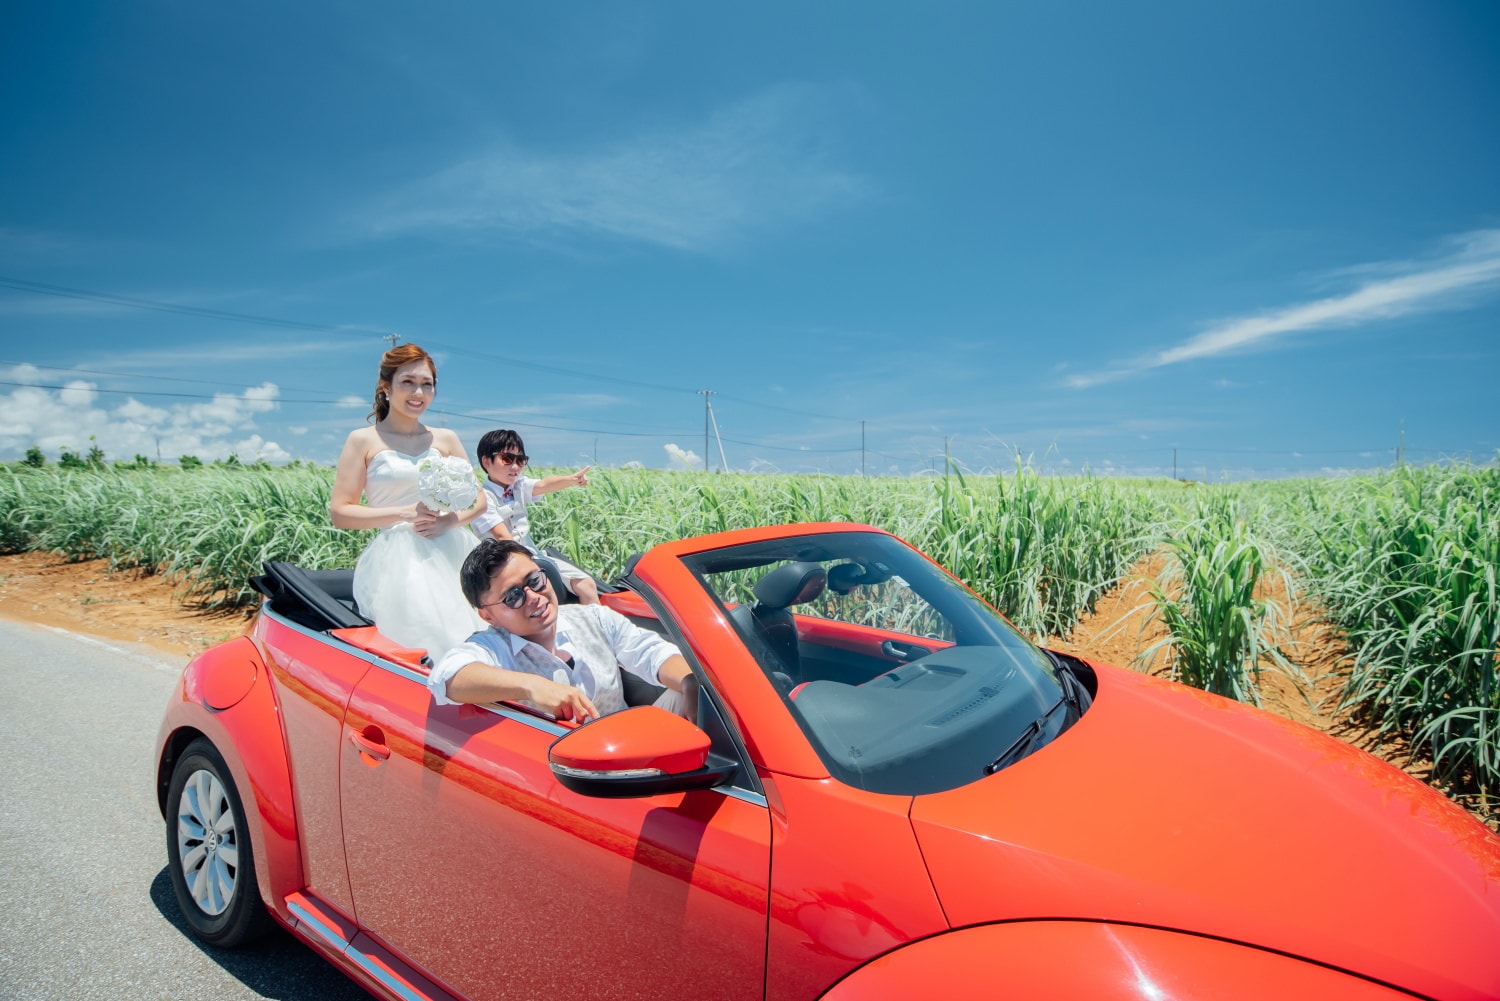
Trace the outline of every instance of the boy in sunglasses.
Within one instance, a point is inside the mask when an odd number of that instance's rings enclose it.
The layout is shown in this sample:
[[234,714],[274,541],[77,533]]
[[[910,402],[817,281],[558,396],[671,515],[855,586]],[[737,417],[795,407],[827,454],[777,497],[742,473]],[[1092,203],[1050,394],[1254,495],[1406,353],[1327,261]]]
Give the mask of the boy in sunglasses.
[[[529,460],[519,433],[509,429],[495,429],[483,435],[478,444],[477,456],[487,478],[483,485],[488,494],[486,510],[471,522],[471,527],[480,538],[513,539],[521,543],[536,557],[540,551],[530,537],[527,507],[535,498],[561,489],[588,484],[588,466],[574,473],[539,479],[521,475]],[[589,574],[565,560],[545,556],[557,567],[566,587],[583,604],[599,604],[598,588]]]
[[513,540],[484,539],[466,557],[460,575],[461,591],[490,628],[472,634],[467,641],[443,654],[430,673],[427,684],[438,705],[522,700],[556,717],[583,722],[625,708],[621,668],[667,690],[654,704],[685,716],[681,691],[691,668],[675,647],[652,631],[638,627],[616,611],[602,605],[559,605],[547,577],[524,546]]

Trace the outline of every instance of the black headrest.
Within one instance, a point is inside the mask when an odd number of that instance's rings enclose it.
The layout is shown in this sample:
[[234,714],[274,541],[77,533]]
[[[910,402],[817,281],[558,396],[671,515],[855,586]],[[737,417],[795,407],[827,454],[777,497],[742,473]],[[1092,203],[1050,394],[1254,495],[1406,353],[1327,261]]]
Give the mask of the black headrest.
[[844,562],[836,565],[828,569],[828,586],[839,594],[849,594],[856,586],[877,584],[889,579],[889,572],[855,562]]
[[828,572],[828,586],[839,594],[848,594],[861,582],[864,575],[864,568],[857,563],[841,563],[830,568]]
[[822,594],[827,585],[827,575],[819,564],[807,562],[795,562],[782,565],[764,576],[754,585],[754,592],[761,606],[773,608],[783,608],[813,600]]

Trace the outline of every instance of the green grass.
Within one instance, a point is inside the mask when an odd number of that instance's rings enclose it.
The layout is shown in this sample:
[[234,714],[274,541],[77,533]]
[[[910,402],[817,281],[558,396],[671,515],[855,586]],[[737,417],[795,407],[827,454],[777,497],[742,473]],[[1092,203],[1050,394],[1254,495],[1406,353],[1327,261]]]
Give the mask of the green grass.
[[1259,704],[1258,682],[1262,668],[1269,667],[1300,676],[1278,648],[1277,638],[1285,633],[1287,623],[1281,621],[1276,606],[1256,596],[1265,575],[1281,574],[1285,591],[1290,594],[1293,586],[1284,571],[1275,569],[1264,542],[1253,534],[1240,499],[1227,492],[1216,492],[1198,500],[1194,516],[1177,527],[1166,545],[1171,555],[1162,579],[1151,584],[1152,618],[1163,620],[1168,634],[1142,654],[1150,662],[1163,650],[1169,653],[1172,678],[1235,700]]
[[1415,469],[1345,484],[1321,496],[1305,495],[1296,531],[1305,558],[1307,580],[1347,639],[1355,663],[1343,696],[1343,704],[1378,720],[1383,732],[1405,736],[1433,759],[1438,780],[1494,799],[1500,792],[1500,687],[1497,683],[1497,651],[1500,647],[1500,595],[1496,586],[1500,561],[1500,469]]

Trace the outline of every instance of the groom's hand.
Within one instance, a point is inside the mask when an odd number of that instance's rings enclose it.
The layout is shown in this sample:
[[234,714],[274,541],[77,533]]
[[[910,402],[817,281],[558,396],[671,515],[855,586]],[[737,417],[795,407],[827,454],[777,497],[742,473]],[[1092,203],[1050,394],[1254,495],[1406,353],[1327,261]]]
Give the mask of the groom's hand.
[[597,718],[600,714],[590,699],[580,690],[572,686],[537,677],[533,684],[530,699],[538,708],[562,720],[573,720],[581,724]]

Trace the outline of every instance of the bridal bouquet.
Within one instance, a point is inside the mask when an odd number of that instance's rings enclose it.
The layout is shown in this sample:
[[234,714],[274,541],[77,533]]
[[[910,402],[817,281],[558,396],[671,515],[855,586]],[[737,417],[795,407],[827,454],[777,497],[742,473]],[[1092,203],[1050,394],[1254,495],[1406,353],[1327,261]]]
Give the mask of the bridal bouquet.
[[418,491],[421,502],[432,510],[449,513],[464,511],[473,506],[477,498],[478,487],[474,471],[465,458],[454,456],[439,456],[424,457],[418,464]]

